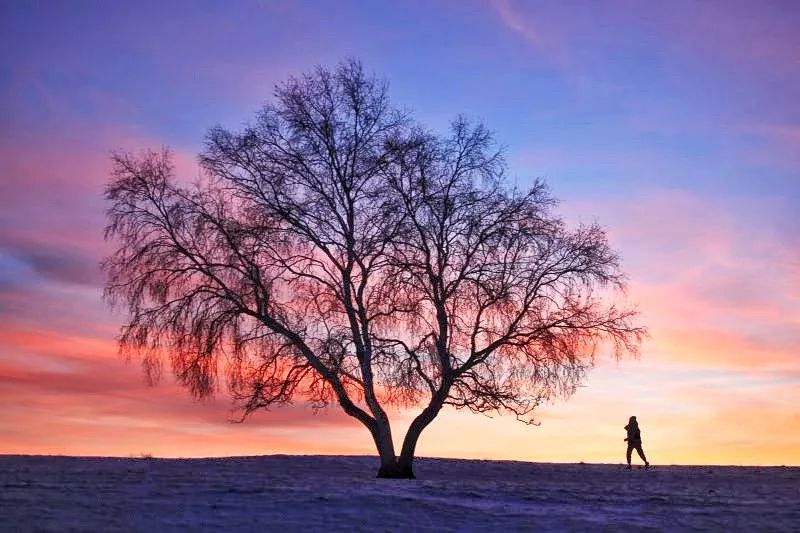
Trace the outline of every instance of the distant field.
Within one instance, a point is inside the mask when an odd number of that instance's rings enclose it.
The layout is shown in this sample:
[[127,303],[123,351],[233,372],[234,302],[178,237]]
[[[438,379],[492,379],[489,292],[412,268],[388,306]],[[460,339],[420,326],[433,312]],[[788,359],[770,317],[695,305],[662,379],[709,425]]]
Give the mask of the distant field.
[[800,531],[800,468],[666,466],[648,470],[625,471],[620,465],[562,464],[436,459],[419,459],[415,467],[419,480],[375,480],[376,459],[371,457],[327,456],[274,456],[210,459],[143,459],[0,456],[0,528],[4,531],[145,531],[149,533],[186,529],[262,531],[329,530],[525,530],[548,531],[581,530],[683,530]]

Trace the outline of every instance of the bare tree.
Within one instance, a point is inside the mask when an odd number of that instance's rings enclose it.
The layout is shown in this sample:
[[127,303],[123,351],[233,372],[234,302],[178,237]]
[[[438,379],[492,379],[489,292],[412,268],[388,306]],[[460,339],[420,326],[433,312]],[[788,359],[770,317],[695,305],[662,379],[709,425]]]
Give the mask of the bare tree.
[[[609,340],[619,354],[635,351],[644,330],[634,324],[635,313],[605,303],[595,292],[602,287],[624,288],[624,275],[602,229],[597,224],[570,229],[552,212],[555,202],[540,180],[525,192],[508,188],[503,178],[504,163],[487,129],[457,118],[446,138],[428,133],[388,101],[386,83],[364,73],[360,63],[349,60],[331,72],[322,68],[276,87],[274,104],[265,106],[251,125],[236,134],[219,127],[210,130],[201,160],[205,177],[190,186],[177,182],[168,151],[114,155],[114,176],[105,193],[109,202],[107,236],[119,246],[105,261],[107,298],[130,313],[119,340],[124,353],[141,355],[148,379],[158,379],[166,356],[178,380],[197,398],[214,394],[223,368],[230,391],[243,416],[302,398],[318,409],[335,403],[369,429],[380,457],[379,477],[413,477],[413,460],[419,436],[445,404],[478,412],[506,411],[529,423],[540,402],[573,393],[592,365],[596,346]],[[386,407],[424,405],[407,432],[399,456],[395,450]]]

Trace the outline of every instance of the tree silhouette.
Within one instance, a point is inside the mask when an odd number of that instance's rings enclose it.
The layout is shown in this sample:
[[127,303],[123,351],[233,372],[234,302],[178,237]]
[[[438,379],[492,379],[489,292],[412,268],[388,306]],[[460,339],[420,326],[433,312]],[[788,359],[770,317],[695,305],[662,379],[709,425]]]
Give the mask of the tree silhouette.
[[[446,404],[479,412],[509,412],[528,423],[541,401],[571,394],[584,379],[598,343],[610,341],[618,355],[636,350],[644,330],[635,324],[635,312],[604,303],[597,290],[605,287],[624,288],[624,276],[602,228],[594,224],[570,229],[553,212],[555,202],[541,180],[522,192],[505,184],[503,157],[486,128],[456,118],[447,137],[431,134],[389,103],[386,83],[366,73],[357,61],[346,61],[332,71],[321,68],[276,87],[274,104],[267,105],[241,133],[213,127],[200,158],[203,176],[192,185],[176,181],[169,151],[114,154],[113,178],[107,188],[107,237],[119,246],[105,261],[107,299],[129,312],[119,340],[123,353],[140,355],[149,380],[157,380],[167,357],[178,380],[197,398],[215,392],[221,372],[242,415],[303,399],[320,409],[334,403],[369,429],[380,457],[379,477],[413,477],[413,461],[419,436]],[[399,455],[395,452],[387,406],[424,406],[409,427]]]

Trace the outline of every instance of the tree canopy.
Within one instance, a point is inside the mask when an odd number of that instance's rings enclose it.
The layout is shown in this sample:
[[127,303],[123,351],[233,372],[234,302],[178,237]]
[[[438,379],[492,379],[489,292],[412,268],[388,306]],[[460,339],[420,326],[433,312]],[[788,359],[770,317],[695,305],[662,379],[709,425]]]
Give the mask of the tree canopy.
[[[274,97],[241,132],[212,127],[200,158],[202,177],[191,184],[177,179],[169,150],[113,154],[113,176],[107,187],[107,237],[118,246],[105,261],[107,299],[128,311],[119,342],[124,352],[140,355],[149,379],[158,379],[165,359],[180,382],[196,397],[211,395],[224,380],[243,415],[300,400],[319,408],[336,404],[370,431],[381,459],[380,477],[413,477],[412,463],[420,434],[446,404],[479,412],[508,412],[527,422],[541,402],[570,395],[584,380],[601,342],[613,346],[617,355],[635,352],[643,333],[633,310],[611,304],[604,289],[625,289],[625,275],[601,225],[569,226],[555,213],[556,203],[543,180],[535,180],[523,191],[507,185],[503,155],[487,128],[458,116],[444,135],[431,132],[389,101],[387,83],[365,72],[359,61],[345,61],[332,70],[320,68],[277,86]],[[391,405],[421,406],[396,454],[387,409]]]

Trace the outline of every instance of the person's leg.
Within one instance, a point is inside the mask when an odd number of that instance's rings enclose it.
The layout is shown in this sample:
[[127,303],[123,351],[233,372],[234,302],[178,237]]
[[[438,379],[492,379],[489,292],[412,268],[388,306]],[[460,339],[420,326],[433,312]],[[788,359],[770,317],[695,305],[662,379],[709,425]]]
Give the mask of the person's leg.
[[649,463],[646,458],[641,444],[636,445],[636,450],[641,459],[644,461],[645,465],[649,466]]
[[627,446],[626,456],[628,468],[632,467],[631,466],[631,459],[633,448],[630,444]]

